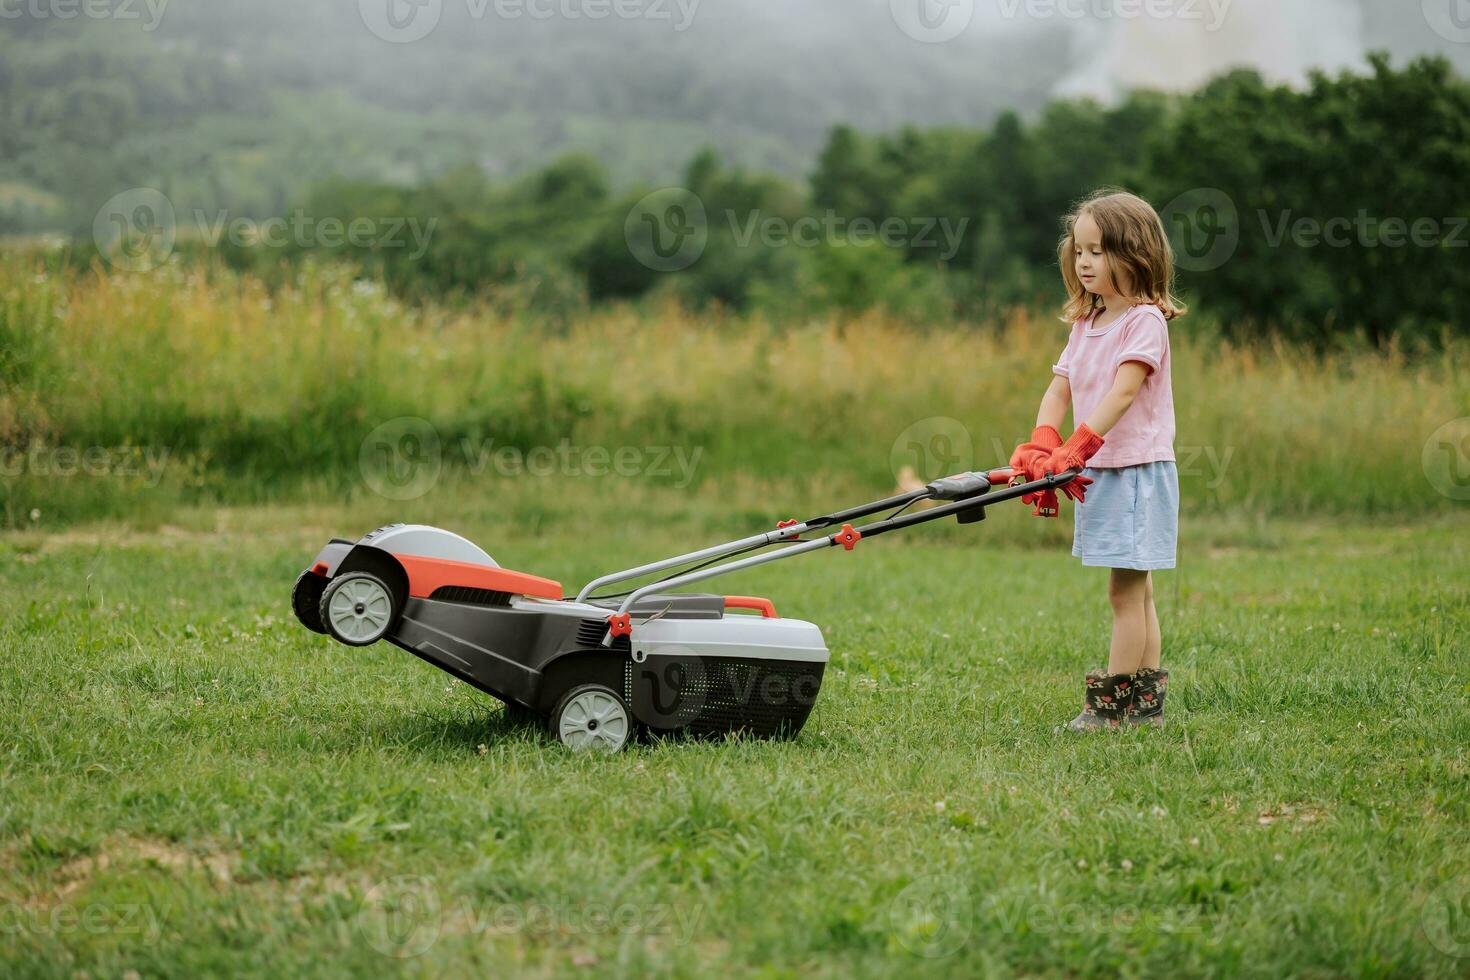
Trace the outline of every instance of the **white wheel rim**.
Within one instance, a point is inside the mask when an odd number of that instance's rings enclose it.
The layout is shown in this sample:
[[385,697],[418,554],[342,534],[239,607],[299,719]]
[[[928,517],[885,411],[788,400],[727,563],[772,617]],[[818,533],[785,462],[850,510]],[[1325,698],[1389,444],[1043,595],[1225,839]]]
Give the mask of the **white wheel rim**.
[[559,736],[562,743],[575,750],[593,749],[612,752],[621,748],[628,736],[629,722],[626,711],[618,699],[604,691],[588,690],[571,698],[562,710],[559,722]]
[[329,603],[328,612],[332,627],[340,636],[353,641],[363,641],[375,638],[388,627],[392,611],[392,599],[384,587],[369,579],[355,579],[347,582],[335,591]]

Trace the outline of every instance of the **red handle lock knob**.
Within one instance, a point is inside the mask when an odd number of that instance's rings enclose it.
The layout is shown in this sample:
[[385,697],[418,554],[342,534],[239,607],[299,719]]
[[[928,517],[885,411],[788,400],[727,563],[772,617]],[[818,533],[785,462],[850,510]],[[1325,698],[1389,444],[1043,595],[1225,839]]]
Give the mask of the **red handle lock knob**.
[[846,551],[851,551],[862,537],[861,532],[857,531],[851,524],[844,524],[840,532],[832,536],[830,540],[835,544],[841,544]]

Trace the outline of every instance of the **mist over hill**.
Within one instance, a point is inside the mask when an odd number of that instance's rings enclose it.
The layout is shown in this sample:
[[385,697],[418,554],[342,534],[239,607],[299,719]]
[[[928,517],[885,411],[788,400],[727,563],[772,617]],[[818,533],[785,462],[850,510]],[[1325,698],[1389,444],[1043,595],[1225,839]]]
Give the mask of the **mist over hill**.
[[0,18],[0,232],[83,229],[101,202],[126,187],[158,186],[176,201],[252,214],[276,213],[297,201],[304,188],[331,175],[416,183],[467,161],[494,175],[515,173],[572,150],[601,160],[615,184],[675,180],[698,149],[708,144],[737,166],[805,178],[831,126],[842,121],[867,132],[939,125],[987,125],[1005,109],[1031,114],[1057,95],[1115,98],[1132,87],[1187,87],[1237,64],[1255,65],[1270,77],[1297,82],[1311,69],[1357,66],[1370,46],[1402,55],[1439,51],[1466,65],[1470,49],[1435,33],[1415,0],[1369,3],[1364,0],[1182,0],[1178,18],[1125,18],[1106,0],[560,0],[252,0],[118,0],[75,6],[56,0],[29,0]]

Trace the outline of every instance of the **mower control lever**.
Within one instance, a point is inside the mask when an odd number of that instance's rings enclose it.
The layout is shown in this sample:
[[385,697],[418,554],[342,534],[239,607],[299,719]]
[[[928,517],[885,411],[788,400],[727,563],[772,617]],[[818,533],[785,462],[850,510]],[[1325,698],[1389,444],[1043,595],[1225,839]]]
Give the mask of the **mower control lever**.
[[[1023,475],[1009,466],[985,472],[966,472],[938,479],[928,484],[925,488],[930,499],[948,501],[960,500],[984,494],[992,487],[1006,484]],[[1072,470],[1046,479],[1056,485],[1068,482],[1078,471]]]
[[975,472],[968,472],[941,478],[929,483],[926,488],[931,499],[949,501],[963,499],[985,493],[989,490],[991,483],[986,474]]

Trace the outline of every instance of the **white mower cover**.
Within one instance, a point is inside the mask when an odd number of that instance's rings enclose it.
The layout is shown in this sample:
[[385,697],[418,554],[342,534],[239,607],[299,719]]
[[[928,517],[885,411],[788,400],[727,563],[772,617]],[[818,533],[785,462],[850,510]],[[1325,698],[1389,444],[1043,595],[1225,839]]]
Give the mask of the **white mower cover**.
[[634,659],[639,660],[646,656],[670,655],[773,660],[827,663],[829,654],[819,627],[811,623],[794,619],[768,618],[745,614],[736,614],[717,619],[656,619],[640,624],[635,620],[630,638]]
[[462,536],[446,530],[426,525],[388,525],[364,536],[358,543],[372,546],[393,554],[453,561],[494,568],[500,567],[485,551]]

